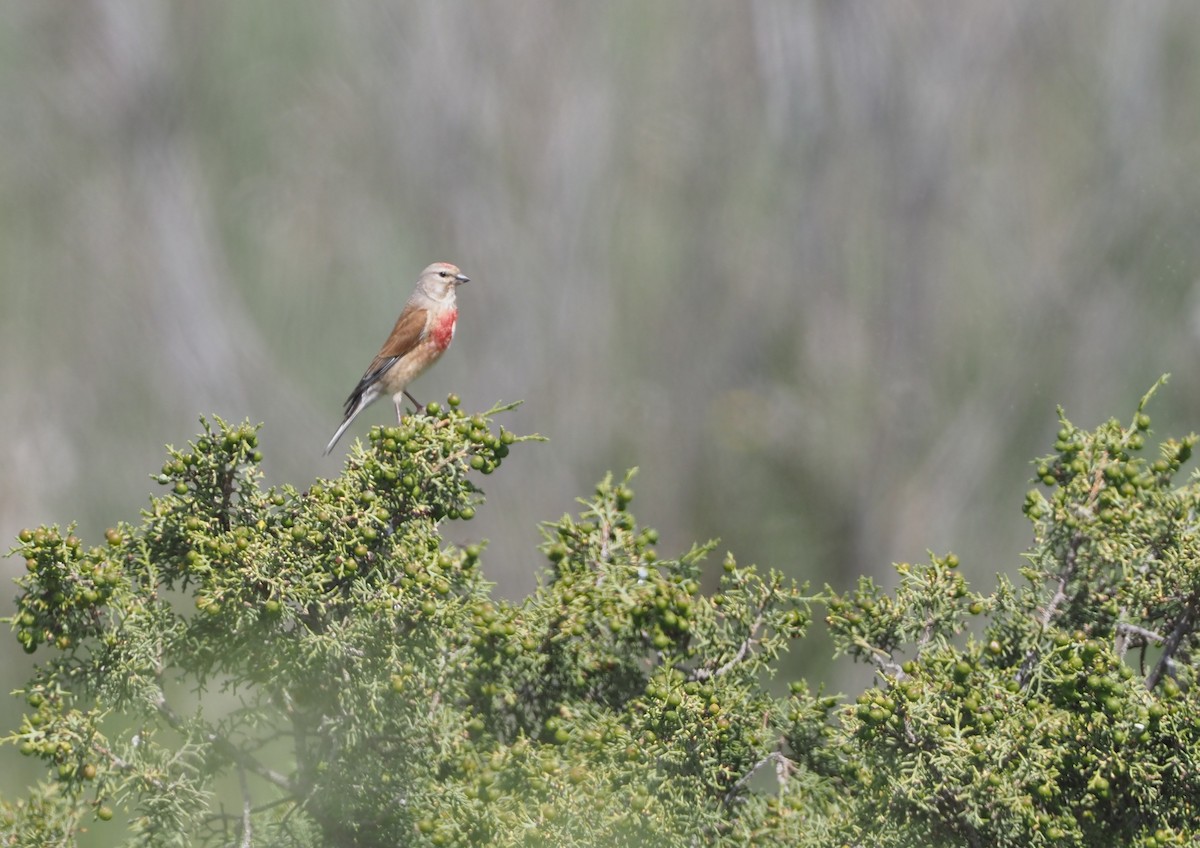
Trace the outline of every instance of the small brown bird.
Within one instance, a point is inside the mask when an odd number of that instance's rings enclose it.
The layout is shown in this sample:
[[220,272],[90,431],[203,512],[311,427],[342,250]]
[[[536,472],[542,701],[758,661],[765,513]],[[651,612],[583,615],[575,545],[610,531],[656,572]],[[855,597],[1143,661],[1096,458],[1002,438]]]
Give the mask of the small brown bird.
[[344,432],[361,411],[383,394],[391,395],[396,409],[398,420],[402,419],[402,400],[406,396],[419,410],[423,408],[406,390],[407,386],[437,360],[449,346],[454,336],[457,316],[456,287],[470,280],[456,266],[446,263],[433,263],[421,273],[415,290],[409,298],[390,335],[346,401],[344,418],[324,451],[328,455]]

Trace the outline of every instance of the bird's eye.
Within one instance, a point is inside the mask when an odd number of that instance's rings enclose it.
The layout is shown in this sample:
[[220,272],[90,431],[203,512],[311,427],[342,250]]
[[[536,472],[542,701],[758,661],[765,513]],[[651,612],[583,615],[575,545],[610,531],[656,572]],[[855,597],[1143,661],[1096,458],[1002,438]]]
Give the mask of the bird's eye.
[[443,270],[439,272],[439,277],[440,275],[443,279],[449,276],[448,272],[447,272]]

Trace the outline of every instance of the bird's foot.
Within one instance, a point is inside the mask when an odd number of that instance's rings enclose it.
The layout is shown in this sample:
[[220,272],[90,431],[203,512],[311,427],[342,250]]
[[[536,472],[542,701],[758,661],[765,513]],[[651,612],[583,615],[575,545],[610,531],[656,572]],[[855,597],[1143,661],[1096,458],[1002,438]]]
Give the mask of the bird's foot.
[[425,415],[425,405],[419,403],[411,394],[404,390],[404,395],[414,406],[414,415]]

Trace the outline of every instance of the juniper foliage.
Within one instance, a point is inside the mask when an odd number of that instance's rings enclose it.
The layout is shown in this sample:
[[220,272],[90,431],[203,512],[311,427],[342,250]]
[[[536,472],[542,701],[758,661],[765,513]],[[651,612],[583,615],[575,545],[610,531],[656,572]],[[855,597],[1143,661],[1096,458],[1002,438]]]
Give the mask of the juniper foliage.
[[[1018,586],[1001,577],[993,594],[971,593],[951,554],[921,566],[899,565],[899,588],[888,594],[864,580],[855,592],[831,596],[828,621],[839,649],[876,665],[880,684],[861,694],[840,725],[847,763],[854,769],[852,842],[885,846],[946,845],[995,846],[1192,845],[1200,831],[1200,696],[1194,685],[1200,593],[1200,476],[1176,481],[1198,438],[1194,435],[1160,444],[1157,457],[1143,456],[1150,419],[1145,410],[1152,388],[1127,427],[1112,419],[1090,432],[1076,427],[1062,414],[1054,452],[1035,466],[1040,488],[1029,491],[1024,508],[1035,533]],[[955,641],[975,618],[979,624],[961,645]]]
[[[631,478],[603,480],[579,512],[543,526],[545,571],[536,591],[519,603],[496,600],[482,574],[482,546],[455,547],[441,537],[443,523],[470,519],[483,500],[475,478],[495,470],[520,438],[494,421],[508,406],[469,416],[453,397],[396,427],[372,429],[368,446],[352,449],[342,475],[300,490],[261,487],[256,427],[213,421],[186,449],[170,450],[158,481],[165,488],[136,523],[114,527],[96,547],[53,525],[21,533],[16,551],[26,560],[12,629],[28,652],[49,652],[23,691],[27,714],[6,741],[47,765],[48,779],[20,800],[0,804],[0,839],[11,845],[74,845],[82,835],[139,845],[707,845],[870,846],[1183,845],[1195,841],[1200,793],[1200,711],[1194,681],[1200,586],[1196,475],[1178,481],[1197,437],[1166,441],[1155,458],[1144,457],[1148,394],[1128,427],[1111,420],[1088,432],[1063,419],[1054,454],[1040,461],[1024,508],[1035,532],[1019,584],[1002,577],[992,593],[972,592],[953,553],[899,566],[894,590],[863,580],[851,591],[810,595],[777,572],[741,566],[729,555],[706,591],[706,543],[673,557],[659,556],[656,533],[633,518]],[[783,653],[805,634],[818,604],[837,650],[873,667],[876,682],[850,703],[795,680],[785,688],[771,681]]]

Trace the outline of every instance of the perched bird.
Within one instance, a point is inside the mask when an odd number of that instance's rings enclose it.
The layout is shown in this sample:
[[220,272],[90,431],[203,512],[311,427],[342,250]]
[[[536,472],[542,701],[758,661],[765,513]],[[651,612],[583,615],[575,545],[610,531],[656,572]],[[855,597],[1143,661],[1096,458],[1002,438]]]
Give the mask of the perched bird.
[[324,451],[327,456],[344,432],[361,411],[383,394],[391,395],[399,421],[402,417],[402,400],[406,396],[419,410],[423,408],[406,390],[407,386],[439,358],[449,346],[454,336],[457,316],[456,288],[469,280],[456,266],[446,263],[433,263],[421,273],[416,288],[406,303],[390,335],[345,403],[344,418]]

